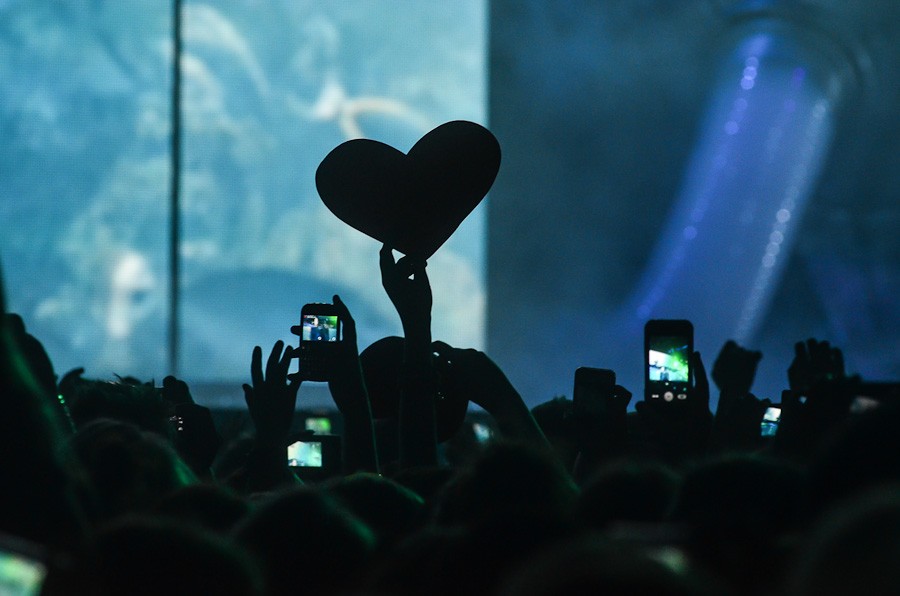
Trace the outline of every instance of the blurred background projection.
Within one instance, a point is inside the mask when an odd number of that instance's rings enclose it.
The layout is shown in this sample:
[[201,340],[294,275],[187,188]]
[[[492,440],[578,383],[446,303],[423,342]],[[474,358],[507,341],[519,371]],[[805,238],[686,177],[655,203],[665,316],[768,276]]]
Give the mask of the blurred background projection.
[[[399,320],[380,285],[377,243],[335,219],[320,202],[314,184],[315,169],[329,150],[347,139],[369,136],[405,150],[432,127],[454,118],[486,123],[486,8],[484,0],[444,3],[348,1],[338,2],[219,0],[212,2],[182,2],[181,149],[178,335],[178,371],[192,382],[233,384],[246,378],[252,346],[297,340],[289,331],[305,302],[328,302],[339,292],[357,317],[361,348],[385,335],[400,334]],[[0,220],[4,221],[0,247],[12,309],[22,313],[32,332],[43,340],[61,372],[82,364],[89,374],[106,378],[115,373],[160,379],[169,370],[170,220],[169,200],[173,16],[171,3],[147,0],[134,2],[0,3],[0,74],[3,78]],[[484,209],[479,207],[431,261],[429,271],[435,290],[435,336],[459,345],[485,346]]]
[[[10,305],[45,344],[60,373],[84,365],[89,376],[131,375],[158,380],[175,369],[210,406],[240,406],[252,347],[297,339],[288,332],[305,302],[327,302],[339,292],[357,318],[361,348],[386,335],[401,334],[399,320],[380,284],[377,243],[338,220],[321,204],[314,185],[315,168],[330,150],[347,139],[369,136],[406,151],[423,133],[444,122],[460,118],[485,124],[500,140],[504,160],[490,195],[428,263],[435,295],[433,336],[453,345],[486,349],[532,405],[570,392],[577,366],[609,367],[638,396],[642,389],[642,327],[649,318],[689,318],[708,368],[729,337],[763,352],[755,392],[777,402],[795,341],[812,336],[845,348],[848,369],[873,380],[900,378],[900,122],[895,111],[900,102],[900,4],[895,0],[566,0],[459,0],[433,3],[414,0],[181,0],[181,29],[175,27],[175,3],[156,0],[53,2],[0,1],[0,249]],[[177,47],[181,47],[179,119],[173,108]],[[327,403],[324,385],[309,385],[305,403]],[[179,200],[171,200],[172,162],[180,154]],[[173,121],[180,123],[180,152],[172,152]]]

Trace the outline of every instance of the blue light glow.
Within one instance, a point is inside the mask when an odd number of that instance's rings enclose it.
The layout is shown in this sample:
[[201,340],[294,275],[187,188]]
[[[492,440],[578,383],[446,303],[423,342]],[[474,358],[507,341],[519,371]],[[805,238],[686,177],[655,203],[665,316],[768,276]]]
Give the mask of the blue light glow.
[[743,343],[751,340],[768,307],[790,251],[793,239],[833,137],[835,98],[828,73],[809,51],[788,37],[772,32],[757,32],[746,37],[727,60],[720,75],[680,195],[660,235],[645,276],[634,297],[639,325],[647,318],[689,318],[702,321],[703,336],[715,342],[729,337]]

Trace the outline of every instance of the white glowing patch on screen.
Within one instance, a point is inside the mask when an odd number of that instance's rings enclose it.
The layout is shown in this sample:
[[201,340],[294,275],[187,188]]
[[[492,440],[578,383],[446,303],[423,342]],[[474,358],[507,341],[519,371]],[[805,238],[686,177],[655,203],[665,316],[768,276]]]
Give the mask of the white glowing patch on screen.
[[322,446],[321,442],[310,441],[310,442],[297,441],[289,445],[287,449],[287,458],[289,466],[298,467],[322,467],[323,463]]
[[111,338],[120,339],[127,338],[136,324],[148,315],[151,307],[147,297],[157,289],[157,281],[146,258],[138,252],[128,251],[119,257],[114,265],[110,278],[109,301],[107,309],[106,322],[107,333]]
[[653,350],[649,350],[648,357],[649,369],[648,380],[653,381],[688,382],[688,369],[683,357]]

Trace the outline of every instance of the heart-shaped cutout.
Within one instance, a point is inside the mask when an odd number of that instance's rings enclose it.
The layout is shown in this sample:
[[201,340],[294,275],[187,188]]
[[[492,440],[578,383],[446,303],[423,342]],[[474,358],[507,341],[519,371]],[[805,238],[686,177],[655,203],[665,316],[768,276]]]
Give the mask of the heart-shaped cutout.
[[485,196],[495,180],[500,164],[500,146],[493,134],[478,124],[466,121],[452,121],[435,128],[420,139],[406,154],[384,143],[366,139],[350,140],[333,149],[322,161],[316,172],[316,185],[323,203],[340,219],[356,229],[402,253],[427,259],[447,240]]

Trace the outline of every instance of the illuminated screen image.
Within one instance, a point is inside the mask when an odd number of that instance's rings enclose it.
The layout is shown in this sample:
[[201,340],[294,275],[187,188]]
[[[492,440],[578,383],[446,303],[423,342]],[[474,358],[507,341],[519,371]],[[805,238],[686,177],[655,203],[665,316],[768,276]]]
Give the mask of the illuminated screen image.
[[326,417],[311,417],[305,419],[304,426],[305,430],[320,434],[326,434],[331,433],[332,427],[330,418]]
[[0,555],[0,594],[15,596],[36,596],[41,593],[41,587],[47,572],[46,567],[43,563],[17,553],[1,550]]
[[339,340],[338,331],[338,317],[331,315],[304,315],[302,322],[302,341],[322,341],[335,342]]
[[761,436],[766,437],[774,436],[777,432],[778,426],[781,416],[781,408],[775,407],[769,407],[764,414],[761,424]]
[[[487,123],[487,0],[377,2],[354,0],[328,2],[183,1],[182,12],[180,184],[176,350],[171,350],[172,290],[172,2],[87,2],[74,11],[68,3],[0,2],[0,71],[5,85],[0,110],[0,258],[8,309],[21,315],[30,332],[44,344],[59,374],[80,366],[89,378],[110,378],[115,374],[158,380],[169,374],[171,353],[177,353],[176,374],[191,384],[245,382],[253,347],[297,342],[290,329],[303,305],[340,295],[356,320],[360,350],[384,336],[402,335],[399,317],[380,284],[379,243],[342,222],[324,206],[315,187],[315,171],[333,148],[352,138],[372,138],[406,152],[428,131],[452,119]],[[427,262],[433,293],[433,337],[457,346],[484,349],[486,200]],[[240,390],[222,398],[243,406]]]
[[690,346],[684,342],[684,338],[676,337],[655,337],[651,343],[648,354],[648,379],[652,381],[685,383],[689,381],[689,358]]
[[298,441],[288,446],[287,451],[288,466],[293,467],[323,467],[322,445],[320,442],[308,442]]

